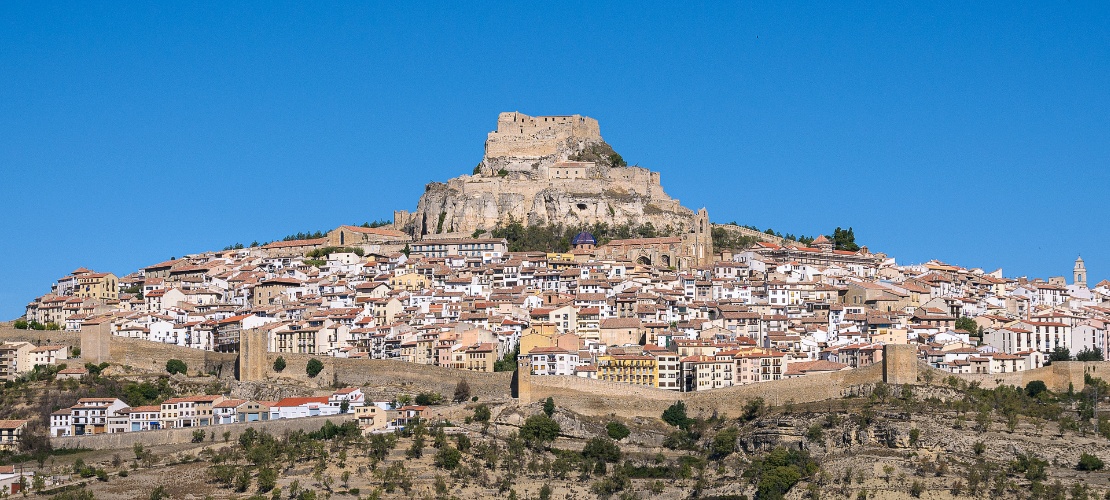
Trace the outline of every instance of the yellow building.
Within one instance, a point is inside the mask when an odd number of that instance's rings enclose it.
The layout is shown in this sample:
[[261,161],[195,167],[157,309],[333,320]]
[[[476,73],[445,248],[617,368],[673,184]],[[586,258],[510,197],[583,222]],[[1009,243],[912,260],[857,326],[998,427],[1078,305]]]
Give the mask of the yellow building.
[[395,289],[399,289],[407,291],[418,291],[426,289],[430,287],[430,280],[424,275],[417,273],[409,273],[392,276],[389,281],[391,286]]
[[82,298],[91,298],[105,300],[118,300],[119,296],[118,285],[118,279],[113,273],[101,273],[89,272],[77,275],[77,284],[74,290],[74,296]]
[[657,387],[658,373],[658,364],[655,357],[641,354],[619,354],[615,353],[599,357],[597,371],[597,379],[652,387]]
[[482,343],[470,347],[465,350],[465,369],[472,371],[489,372],[494,372],[494,364],[497,360],[497,350],[495,345],[491,343]]

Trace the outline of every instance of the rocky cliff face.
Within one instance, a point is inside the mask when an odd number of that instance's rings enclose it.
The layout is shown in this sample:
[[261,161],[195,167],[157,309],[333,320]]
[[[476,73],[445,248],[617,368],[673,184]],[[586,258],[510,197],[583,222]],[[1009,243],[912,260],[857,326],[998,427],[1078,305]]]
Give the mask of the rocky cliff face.
[[398,226],[421,236],[455,233],[470,234],[476,229],[489,230],[513,220],[532,225],[548,223],[570,225],[604,222],[614,225],[626,223],[655,225],[656,229],[682,231],[691,226],[694,213],[666,194],[661,187],[659,174],[640,167],[628,167],[600,136],[596,120],[581,116],[531,117],[517,113],[501,113],[497,130],[488,135],[485,156],[473,174],[454,178],[444,183],[434,182],[427,185],[414,213],[399,213]]

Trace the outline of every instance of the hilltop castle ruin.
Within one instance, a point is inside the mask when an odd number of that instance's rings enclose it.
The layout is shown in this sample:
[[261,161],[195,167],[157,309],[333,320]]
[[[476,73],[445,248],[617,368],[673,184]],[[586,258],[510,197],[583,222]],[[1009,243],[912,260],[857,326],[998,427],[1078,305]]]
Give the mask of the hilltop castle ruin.
[[462,236],[468,236],[477,230],[488,231],[515,220],[529,225],[549,224],[579,225],[603,222],[611,224],[652,224],[657,230],[681,235],[696,230],[695,213],[666,194],[661,186],[659,173],[636,166],[626,166],[620,157],[602,138],[597,120],[579,115],[559,116],[529,116],[515,111],[499,114],[497,129],[488,134],[483,158],[471,175],[462,175],[444,183],[434,182],[427,185],[415,212],[395,211],[395,228],[407,232],[417,239]]

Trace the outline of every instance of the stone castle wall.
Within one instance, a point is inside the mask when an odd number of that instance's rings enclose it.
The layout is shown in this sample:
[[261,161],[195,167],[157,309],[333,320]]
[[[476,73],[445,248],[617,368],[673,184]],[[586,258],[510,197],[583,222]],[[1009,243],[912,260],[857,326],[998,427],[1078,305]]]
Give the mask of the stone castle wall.
[[714,224],[714,228],[721,228],[733,233],[748,237],[755,238],[762,241],[782,246],[787,241],[783,238],[767,234],[763,232],[731,224]]
[[486,158],[500,157],[537,158],[557,155],[559,144],[569,139],[576,139],[589,142],[601,141],[599,125],[596,119],[579,115],[559,116],[541,116],[533,117],[517,112],[499,113],[497,129],[488,134],[486,144]]
[[[435,391],[450,399],[453,395],[456,384],[461,379],[466,380],[471,389],[471,393],[481,399],[504,398],[510,396],[511,372],[498,372],[494,373],[474,372],[431,365],[422,365],[394,360],[376,360],[336,358],[303,354],[275,353],[266,353],[267,367],[264,379],[272,382],[291,381],[324,387],[339,386],[361,387],[373,399],[387,398],[401,394],[415,395],[420,392]],[[323,371],[312,379],[307,376],[305,368],[309,360],[314,358],[319,359],[324,365]],[[271,365],[280,356],[285,359],[287,366],[281,373],[274,373]]]
[[[1070,387],[1077,391],[1082,390],[1085,386],[1085,375],[1089,374],[1093,377],[1110,381],[1110,361],[1094,362],[1074,362],[1058,362],[1038,369],[998,374],[960,374],[958,377],[969,382],[978,382],[982,388],[992,388],[1002,385],[1024,387],[1030,382],[1036,380],[1043,381],[1049,390],[1057,392],[1067,391]],[[953,374],[934,369],[934,378],[942,378]]]
[[691,413],[708,415],[716,412],[719,416],[736,417],[743,413],[744,405],[751,400],[761,397],[767,404],[779,405],[836,399],[849,395],[869,392],[871,387],[882,381],[882,365],[874,365],[859,369],[717,389],[708,391],[682,393],[576,377],[548,376],[521,376],[521,403],[540,401],[550,397],[561,405],[583,414],[599,416],[614,414],[655,418],[676,401],[683,401]]

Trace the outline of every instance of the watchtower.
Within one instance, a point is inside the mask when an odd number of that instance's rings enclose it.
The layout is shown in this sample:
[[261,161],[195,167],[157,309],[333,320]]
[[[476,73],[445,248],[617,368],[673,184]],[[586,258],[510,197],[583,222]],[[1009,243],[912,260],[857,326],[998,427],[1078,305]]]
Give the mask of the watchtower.
[[80,335],[81,358],[85,360],[97,364],[110,361],[111,321],[106,317],[88,319],[82,325]]
[[267,332],[259,329],[249,329],[241,332],[239,359],[239,381],[259,381],[265,379],[267,372]]

